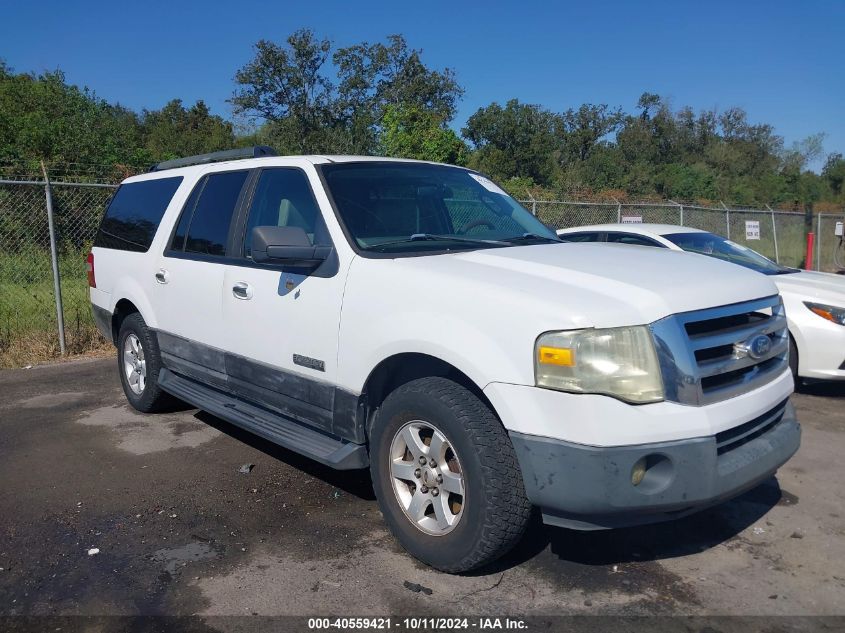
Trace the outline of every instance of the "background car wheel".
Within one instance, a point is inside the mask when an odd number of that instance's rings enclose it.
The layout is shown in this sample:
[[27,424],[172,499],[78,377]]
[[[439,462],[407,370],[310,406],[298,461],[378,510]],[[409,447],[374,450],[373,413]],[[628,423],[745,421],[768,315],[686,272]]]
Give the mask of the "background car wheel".
[[444,378],[429,377],[410,382],[398,388],[385,399],[371,429],[370,460],[374,488],[386,523],[405,549],[424,563],[446,572],[465,572],[491,562],[510,550],[520,539],[526,528],[531,510],[516,457],[509,436],[489,407],[463,386]]
[[140,412],[157,412],[171,407],[178,401],[158,387],[158,377],[162,366],[156,338],[149,329],[139,313],[133,313],[125,318],[120,327],[117,344],[118,354],[118,368],[124,392],[131,405]]

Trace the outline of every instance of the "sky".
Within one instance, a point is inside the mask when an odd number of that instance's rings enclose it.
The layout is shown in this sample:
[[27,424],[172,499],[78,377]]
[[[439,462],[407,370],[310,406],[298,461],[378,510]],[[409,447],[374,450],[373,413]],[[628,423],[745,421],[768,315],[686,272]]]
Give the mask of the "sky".
[[[514,98],[559,112],[584,103],[604,103],[634,112],[639,95],[646,91],[661,94],[676,108],[687,105],[699,109],[743,107],[752,123],[771,123],[788,145],[819,132],[825,133],[824,152],[845,152],[845,1],[690,1],[654,2],[617,0],[570,2],[468,2],[431,0],[411,3],[350,0],[237,2],[216,0],[126,3],[0,0],[0,56],[17,72],[61,69],[69,82],[87,86],[102,98],[136,109],[157,109],[176,96],[189,105],[202,98],[215,114],[232,117],[231,97],[235,72],[253,57],[253,44],[261,38],[280,42],[299,27],[309,27],[338,46],[383,40],[388,34],[403,33],[411,47],[423,49],[423,61],[432,68],[451,67],[466,91],[453,126],[458,129],[477,108]],[[818,171],[823,157],[811,166]]]

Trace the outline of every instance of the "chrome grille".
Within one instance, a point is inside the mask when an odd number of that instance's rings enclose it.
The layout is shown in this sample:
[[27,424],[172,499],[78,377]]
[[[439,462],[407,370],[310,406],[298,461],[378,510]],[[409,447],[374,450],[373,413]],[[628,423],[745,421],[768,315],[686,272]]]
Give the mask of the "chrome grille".
[[767,298],[715,308],[672,315],[651,325],[660,363],[667,400],[693,405],[703,405],[725,400],[763,385],[781,374],[788,364],[788,330],[782,302],[778,295]]

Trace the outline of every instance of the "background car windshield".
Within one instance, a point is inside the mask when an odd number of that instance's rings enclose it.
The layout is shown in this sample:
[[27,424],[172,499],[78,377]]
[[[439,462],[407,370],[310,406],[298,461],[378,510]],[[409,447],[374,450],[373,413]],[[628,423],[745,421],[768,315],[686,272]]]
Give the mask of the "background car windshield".
[[696,232],[688,233],[669,234],[662,236],[686,251],[707,255],[749,268],[758,272],[771,275],[796,271],[783,267],[760,254],[742,245],[730,241],[725,238],[711,233]]
[[[337,163],[321,166],[327,186],[332,195],[341,220],[359,248],[372,251],[393,253],[466,249],[504,245],[500,243],[484,244],[483,240],[498,241],[523,237],[527,233],[557,241],[556,235],[496,185],[487,178],[460,168],[430,164],[373,162],[369,163]],[[448,239],[438,240],[434,239],[407,241],[411,236],[423,234],[441,236]]]

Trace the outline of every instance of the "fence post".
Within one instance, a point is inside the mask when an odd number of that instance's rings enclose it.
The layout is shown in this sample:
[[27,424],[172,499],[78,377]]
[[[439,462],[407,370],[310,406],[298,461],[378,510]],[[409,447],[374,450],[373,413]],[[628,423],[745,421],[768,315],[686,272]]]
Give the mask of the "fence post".
[[769,210],[771,217],[773,233],[773,240],[774,246],[775,260],[779,265],[779,251],[777,237],[776,220],[774,212],[768,204],[765,204],[766,208]]
[[622,212],[621,208],[621,204],[619,200],[614,197],[610,197],[616,202],[617,206],[617,223],[621,223]]
[[684,212],[683,205],[676,202],[672,200],[669,200],[669,202],[675,205],[679,208],[679,224],[680,226],[684,226]]
[[730,240],[730,212],[729,208],[725,205],[723,201],[720,200],[720,203],[725,211],[726,215],[726,237]]
[[57,318],[60,352],[63,357],[66,353],[66,347],[61,286],[58,258],[52,194],[50,182],[43,159],[41,165],[44,178],[46,205],[48,220],[48,228],[50,240],[51,261],[52,267]]
[[817,236],[816,241],[817,245],[816,262],[816,270],[821,271],[820,261],[821,259],[821,232],[822,216],[819,212],[817,215]]
[[533,216],[536,217],[537,215],[536,203],[536,199],[533,196],[529,190],[528,194],[532,204],[532,209],[531,211]]

